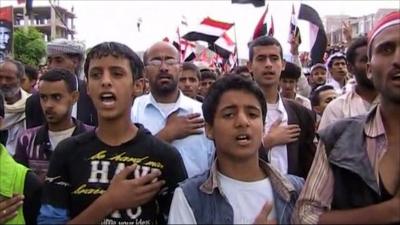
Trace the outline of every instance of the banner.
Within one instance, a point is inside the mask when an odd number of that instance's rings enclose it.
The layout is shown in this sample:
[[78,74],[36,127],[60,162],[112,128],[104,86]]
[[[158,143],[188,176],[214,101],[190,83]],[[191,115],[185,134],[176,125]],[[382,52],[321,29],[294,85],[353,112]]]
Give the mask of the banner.
[[3,61],[6,56],[10,54],[12,50],[13,30],[13,21],[12,23],[13,17],[13,8],[10,6],[6,7],[1,7],[0,10],[0,61]]

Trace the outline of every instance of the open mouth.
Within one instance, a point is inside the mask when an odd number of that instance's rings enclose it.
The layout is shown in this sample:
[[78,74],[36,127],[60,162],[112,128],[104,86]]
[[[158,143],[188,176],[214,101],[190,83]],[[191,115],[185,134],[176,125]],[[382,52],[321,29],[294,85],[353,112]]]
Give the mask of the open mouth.
[[249,135],[245,134],[241,134],[237,136],[236,135],[236,139],[240,146],[241,145],[245,145],[249,144],[250,140],[251,139]]
[[103,104],[107,106],[111,106],[112,105],[116,102],[116,98],[114,94],[112,93],[104,93],[100,95],[100,99]]

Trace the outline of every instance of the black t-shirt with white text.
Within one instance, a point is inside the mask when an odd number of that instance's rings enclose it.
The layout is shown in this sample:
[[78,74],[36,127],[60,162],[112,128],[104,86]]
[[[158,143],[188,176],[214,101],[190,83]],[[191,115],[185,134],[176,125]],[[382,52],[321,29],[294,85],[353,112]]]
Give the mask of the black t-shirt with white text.
[[158,179],[165,180],[165,184],[155,199],[136,208],[130,209],[116,210],[102,221],[102,224],[147,224],[166,223],[165,219],[169,212],[170,205],[174,191],[178,184],[188,177],[181,156],[174,147],[156,138],[140,124],[136,124],[139,128],[137,135],[131,140],[118,146],[110,146],[102,142],[93,131],[69,138],[61,142],[57,147],[51,159],[45,185],[43,203],[56,208],[66,209],[69,218],[74,218],[90,205],[93,201],[106,191],[113,177],[127,166],[134,164],[138,165],[135,171],[128,178],[132,179],[143,176],[157,169],[161,171],[161,175]]

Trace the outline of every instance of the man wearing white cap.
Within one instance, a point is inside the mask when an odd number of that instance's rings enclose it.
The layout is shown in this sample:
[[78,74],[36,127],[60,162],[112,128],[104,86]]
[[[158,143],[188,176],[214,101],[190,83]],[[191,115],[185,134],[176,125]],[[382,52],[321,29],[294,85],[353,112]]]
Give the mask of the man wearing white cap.
[[353,223],[362,224],[398,224],[400,220],[400,116],[400,67],[400,11],[385,15],[381,20],[377,21],[368,38],[368,52],[367,75],[373,82],[376,89],[381,97],[381,102],[366,115],[346,119],[339,121],[320,132],[320,142],[309,174],[304,187],[297,202],[292,222],[299,224],[314,224],[318,223],[335,224],[349,224]]
[[[64,39],[56,39],[47,44],[48,65],[48,69],[59,68],[68,70],[75,74],[78,81],[79,99],[72,109],[72,116],[77,119],[86,124],[96,126],[97,124],[97,114],[92,102],[86,92],[86,82],[78,78],[81,72],[82,63],[85,55],[85,49],[84,45],[78,42]],[[38,94],[34,94],[27,100],[26,107],[26,124],[27,128],[35,127],[43,124],[44,120],[42,111],[40,105],[40,99]]]

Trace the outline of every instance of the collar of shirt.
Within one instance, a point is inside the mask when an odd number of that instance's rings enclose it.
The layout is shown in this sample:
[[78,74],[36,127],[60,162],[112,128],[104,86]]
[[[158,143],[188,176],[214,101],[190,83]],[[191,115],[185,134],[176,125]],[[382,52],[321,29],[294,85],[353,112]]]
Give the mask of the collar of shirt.
[[282,117],[282,122],[287,122],[288,120],[288,116],[285,108],[283,102],[281,95],[279,93],[278,98],[278,111],[281,113]]
[[378,105],[373,107],[368,114],[367,117],[366,123],[364,127],[364,131],[367,136],[373,138],[375,138],[381,135],[385,135],[385,131],[383,123],[382,118],[380,111],[380,108],[379,103]]
[[192,106],[190,101],[191,99],[183,94],[179,89],[178,97],[177,101],[174,103],[176,103],[174,108],[172,109],[168,115],[164,115],[163,111],[158,107],[157,102],[151,93],[147,94],[147,97],[145,101],[144,106],[146,108],[150,106],[152,106],[159,110],[160,112],[165,118],[169,116],[169,114],[170,114],[178,110],[183,110],[185,114],[186,113],[192,113]]
[[[287,201],[289,201],[291,196],[290,193],[295,191],[294,186],[284,177],[268,163],[260,159],[259,162],[260,167],[267,173],[270,180],[274,191],[276,192]],[[210,169],[208,178],[200,187],[201,191],[207,194],[213,194],[214,190],[217,188],[221,191],[219,188],[219,181],[217,177],[217,159],[215,159]]]

